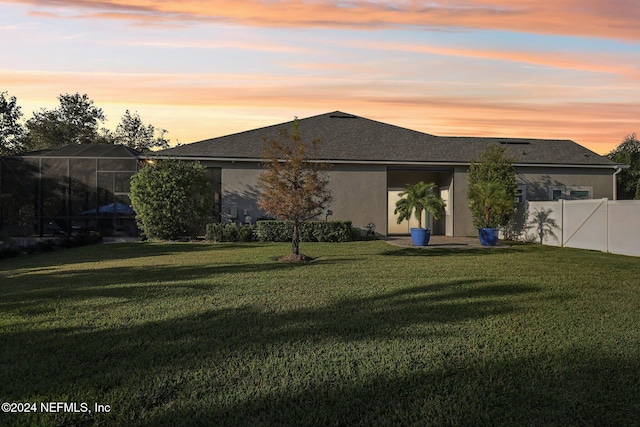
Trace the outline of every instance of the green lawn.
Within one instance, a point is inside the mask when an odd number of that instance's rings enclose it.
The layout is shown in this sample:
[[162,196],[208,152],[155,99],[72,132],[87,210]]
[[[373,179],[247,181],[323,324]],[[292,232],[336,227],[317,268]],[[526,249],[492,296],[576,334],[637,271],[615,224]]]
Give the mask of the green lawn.
[[[397,248],[380,241],[336,244],[302,244],[302,252],[318,258],[309,264],[284,264],[273,261],[289,249],[289,244],[252,244],[146,243],[100,245],[0,261],[0,401],[37,403],[38,414],[0,414],[0,425],[191,426],[195,425],[258,426],[285,425],[461,425],[582,425],[605,426],[640,425],[640,259],[603,253],[520,244],[508,249],[470,250],[418,250]],[[60,402],[110,405],[110,413],[41,413],[41,402]]]

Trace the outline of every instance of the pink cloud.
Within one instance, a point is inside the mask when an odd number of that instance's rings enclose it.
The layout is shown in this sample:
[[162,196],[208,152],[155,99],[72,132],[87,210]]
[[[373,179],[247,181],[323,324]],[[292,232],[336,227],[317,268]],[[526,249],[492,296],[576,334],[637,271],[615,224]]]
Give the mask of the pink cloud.
[[487,59],[523,63],[540,66],[572,70],[623,75],[635,80],[640,80],[640,67],[627,55],[604,55],[600,54],[596,57],[592,55],[573,54],[564,52],[552,52],[528,51],[524,49],[518,51],[456,48],[422,45],[383,43],[377,43],[374,47],[364,43],[346,43],[363,48],[371,48],[376,50],[403,51],[419,53],[480,59]]
[[442,1],[395,1],[383,2],[362,0],[344,1],[323,1],[283,0],[266,2],[259,0],[214,0],[204,1],[194,0],[172,1],[142,0],[103,0],[99,1],[59,0],[50,1],[38,0],[0,0],[0,2],[25,4],[40,8],[63,8],[81,15],[114,19],[133,19],[143,22],[158,20],[179,22],[193,20],[206,20],[252,26],[309,28],[381,28],[404,27],[433,28],[468,28],[489,29],[548,34],[557,34],[613,38],[625,40],[640,40],[640,10],[636,0],[525,0],[464,0],[456,2]]

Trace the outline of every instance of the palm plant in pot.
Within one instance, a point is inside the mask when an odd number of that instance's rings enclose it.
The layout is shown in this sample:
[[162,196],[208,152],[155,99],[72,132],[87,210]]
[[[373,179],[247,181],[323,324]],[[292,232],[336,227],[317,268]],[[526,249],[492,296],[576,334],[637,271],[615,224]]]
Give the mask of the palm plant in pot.
[[433,183],[426,183],[422,181],[415,184],[409,185],[400,194],[401,199],[397,201],[394,214],[398,215],[397,222],[399,224],[405,220],[409,220],[413,213],[418,221],[418,228],[411,228],[411,233],[412,241],[415,246],[426,246],[430,239],[430,229],[422,226],[422,215],[423,211],[427,211],[437,220],[445,214],[445,203],[441,197],[434,190],[438,187]]
[[505,223],[514,211],[514,198],[500,181],[479,181],[469,186],[467,194],[469,202],[469,206],[473,216],[474,226],[478,228],[479,238],[482,245],[487,246],[492,246],[496,245],[498,238],[498,227]]
[[469,183],[467,195],[474,225],[478,230],[480,240],[483,245],[495,245],[497,241],[498,227],[503,227],[508,224],[515,211],[516,179],[517,170],[514,166],[514,159],[506,155],[506,148],[495,145],[489,145],[480,154],[479,158],[471,162],[468,175]]

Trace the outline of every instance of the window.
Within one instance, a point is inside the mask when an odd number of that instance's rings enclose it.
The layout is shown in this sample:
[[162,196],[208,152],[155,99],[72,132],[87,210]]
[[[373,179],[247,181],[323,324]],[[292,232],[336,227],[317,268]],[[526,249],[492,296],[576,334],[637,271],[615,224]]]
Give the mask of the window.
[[551,187],[550,190],[550,200],[556,201],[560,199],[564,199],[565,197],[565,187]]
[[568,190],[568,199],[571,200],[578,200],[591,199],[591,189],[586,187],[569,187]]
[[517,187],[515,198],[515,203],[518,204],[525,203],[527,199],[526,195],[527,197],[526,185],[522,184],[518,184]]
[[555,201],[560,199],[573,200],[583,200],[592,198],[592,187],[576,186],[556,186],[550,188],[550,199]]

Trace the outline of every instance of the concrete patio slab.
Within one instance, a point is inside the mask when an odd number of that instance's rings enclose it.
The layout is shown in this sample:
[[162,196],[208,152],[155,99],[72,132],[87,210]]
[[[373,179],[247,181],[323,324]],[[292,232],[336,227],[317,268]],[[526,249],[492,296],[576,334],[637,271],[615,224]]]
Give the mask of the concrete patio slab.
[[454,237],[435,235],[430,238],[429,244],[426,246],[413,246],[410,236],[392,236],[384,238],[387,243],[394,246],[403,247],[408,247],[422,249],[474,249],[478,248],[487,249],[500,249],[509,248],[510,246],[504,243],[500,242],[495,246],[482,246],[478,237]]

